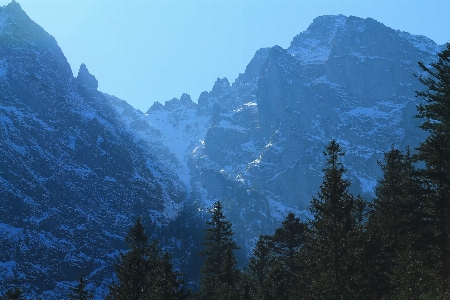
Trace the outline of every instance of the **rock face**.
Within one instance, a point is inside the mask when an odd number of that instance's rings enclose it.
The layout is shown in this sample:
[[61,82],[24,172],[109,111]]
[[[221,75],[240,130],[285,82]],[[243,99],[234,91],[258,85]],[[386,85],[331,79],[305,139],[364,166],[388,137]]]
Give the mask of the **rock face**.
[[427,38],[393,30],[374,20],[340,15],[317,17],[307,30],[295,36],[288,50],[277,46],[258,50],[246,69],[230,86],[228,79],[218,79],[210,92],[203,92],[198,101],[198,109],[187,110],[180,106],[176,113],[182,115],[190,111],[190,125],[201,118],[209,117],[209,122],[200,122],[208,127],[207,131],[198,130],[198,135],[187,135],[184,127],[176,126],[178,119],[175,114],[167,113],[166,104],[163,115],[153,109],[146,118],[152,125],[156,119],[170,120],[173,126],[164,128],[164,134],[192,137],[190,142],[185,141],[183,160],[188,168],[191,188],[190,199],[202,210],[217,199],[224,203],[226,213],[234,224],[238,240],[243,245],[251,245],[258,234],[271,232],[290,209],[305,217],[307,213],[303,211],[317,191],[322,180],[323,148],[331,140],[335,138],[346,152],[345,163],[348,178],[353,182],[352,191],[371,199],[376,182],[381,174],[377,163],[392,145],[402,148],[408,145],[415,147],[426,136],[417,127],[419,121],[414,118],[419,99],[415,98],[415,91],[423,88],[413,74],[421,74],[417,62],[431,63],[442,48]]
[[186,94],[163,103],[155,102],[144,115],[124,101],[97,90],[98,82],[83,63],[75,79],[66,59],[54,39],[27,16],[15,1],[0,10],[0,241],[0,292],[13,284],[25,286],[30,296],[48,299],[64,298],[68,287],[83,272],[96,289],[96,295],[104,295],[113,271],[112,266],[119,249],[124,249],[123,237],[138,215],[143,216],[152,231],[174,255],[176,264],[193,280],[201,262],[196,259],[203,235],[201,230],[209,208],[214,201],[221,200],[228,219],[232,221],[238,244],[243,248],[238,256],[243,262],[259,234],[271,233],[290,210],[305,218],[309,216],[305,209],[322,182],[323,148],[332,139],[337,139],[346,153],[344,161],[353,191],[371,199],[380,172],[377,162],[391,145],[415,147],[424,137],[414,117],[418,102],[413,91],[423,89],[413,74],[421,74],[416,62],[433,62],[441,48],[429,39],[390,29],[372,19],[340,16],[325,16],[315,19],[308,29],[295,37],[287,50],[277,46],[258,50],[244,72],[231,85],[227,78],[218,78],[210,92],[202,93],[197,104]]
[[165,152],[160,144],[151,144],[138,133],[152,128],[142,118],[126,125],[108,97],[97,90],[97,81],[83,63],[80,68],[77,78],[73,78],[69,64],[54,39],[26,15],[18,4],[14,2],[1,9],[0,16],[0,194],[0,291],[15,284],[28,286],[30,291],[49,299],[66,294],[67,283],[76,280],[82,270],[96,286],[104,288],[113,271],[112,265],[118,249],[124,248],[123,238],[138,214],[160,223],[168,223],[187,196],[185,186],[163,158],[155,153]]

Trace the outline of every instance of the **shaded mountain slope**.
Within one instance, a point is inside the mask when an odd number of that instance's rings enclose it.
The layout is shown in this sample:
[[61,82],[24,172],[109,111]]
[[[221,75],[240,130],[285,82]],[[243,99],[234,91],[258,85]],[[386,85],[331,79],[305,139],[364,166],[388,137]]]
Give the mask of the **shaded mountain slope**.
[[160,223],[165,223],[176,215],[179,205],[186,197],[186,187],[156,154],[152,145],[138,137],[137,131],[125,124],[108,98],[97,90],[97,80],[88,71],[85,65],[81,65],[77,78],[73,78],[69,64],[54,39],[24,13],[18,3],[13,2],[1,9],[0,50],[0,182],[0,262],[0,288],[5,288],[12,284],[25,284],[40,294],[49,291],[46,298],[70,281],[75,280],[83,269],[89,279],[98,284],[112,275],[112,263],[117,250],[124,247],[123,238],[138,214]]

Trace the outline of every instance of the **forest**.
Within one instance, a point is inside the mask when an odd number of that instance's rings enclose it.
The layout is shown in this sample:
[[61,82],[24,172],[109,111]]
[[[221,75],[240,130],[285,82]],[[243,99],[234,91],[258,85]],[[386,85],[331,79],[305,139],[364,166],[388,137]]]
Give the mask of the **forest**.
[[[370,201],[349,192],[350,182],[345,175],[346,170],[342,160],[345,154],[336,140],[332,140],[325,149],[326,164],[323,169],[323,180],[317,195],[313,196],[308,209],[313,217],[305,222],[290,212],[273,235],[260,235],[245,268],[239,268],[235,252],[240,249],[233,237],[232,223],[227,220],[220,202],[216,202],[210,210],[210,216],[204,231],[203,249],[198,255],[204,259],[197,291],[187,289],[183,279],[183,272],[173,266],[170,253],[164,252],[158,241],[150,239],[139,217],[125,238],[129,250],[120,254],[115,266],[115,273],[106,299],[450,299],[450,43],[445,50],[438,54],[438,60],[429,66],[419,63],[425,75],[417,76],[427,91],[415,93],[424,101],[417,108],[417,117],[423,120],[420,128],[430,135],[415,149],[397,149],[393,147],[384,156],[384,161],[379,162],[383,175],[375,189],[376,198]],[[67,292],[67,299],[94,299],[82,274],[77,285]],[[12,286],[0,299],[22,299],[22,289]]]

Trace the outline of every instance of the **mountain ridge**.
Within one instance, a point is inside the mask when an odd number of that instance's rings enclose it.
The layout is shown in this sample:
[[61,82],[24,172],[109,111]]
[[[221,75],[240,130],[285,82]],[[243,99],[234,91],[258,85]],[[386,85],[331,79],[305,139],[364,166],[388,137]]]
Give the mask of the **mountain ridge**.
[[0,247],[0,289],[5,290],[10,283],[25,286],[31,295],[54,299],[62,296],[83,270],[95,287],[97,297],[105,294],[113,272],[112,265],[119,249],[124,249],[123,237],[138,215],[143,215],[153,236],[163,239],[165,248],[174,251],[175,264],[192,273],[198,263],[194,257],[201,241],[192,230],[199,230],[212,203],[220,199],[228,219],[233,222],[237,241],[244,248],[239,258],[244,261],[260,234],[271,234],[288,212],[293,211],[304,220],[310,217],[306,207],[322,180],[323,148],[334,137],[348,155],[344,158],[348,178],[354,183],[352,191],[371,198],[380,171],[377,162],[393,143],[397,147],[414,146],[425,136],[417,128],[415,105],[421,102],[414,97],[414,91],[422,88],[413,74],[421,74],[416,62],[428,63],[435,60],[435,52],[440,47],[428,39],[391,29],[374,20],[340,15],[317,17],[307,30],[294,37],[288,49],[277,46],[259,49],[242,74],[231,83],[225,78],[218,78],[209,92],[201,93],[197,104],[186,94],[162,103],[155,102],[145,114],[135,109],[125,101],[98,91],[98,82],[85,65],[81,64],[77,77],[73,77],[69,64],[54,38],[30,19],[15,1],[0,10],[0,40],[4,46],[0,48],[0,137],[4,142],[0,147],[0,191],[4,200],[0,205],[0,236],[4,242]]

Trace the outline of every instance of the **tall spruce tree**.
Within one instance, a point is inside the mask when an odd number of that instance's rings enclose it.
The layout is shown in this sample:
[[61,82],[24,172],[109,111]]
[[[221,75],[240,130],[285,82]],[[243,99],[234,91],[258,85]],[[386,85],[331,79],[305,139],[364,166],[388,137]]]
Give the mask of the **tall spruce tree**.
[[205,236],[203,241],[204,249],[200,254],[204,259],[204,264],[201,270],[199,298],[204,299],[231,299],[237,297],[238,293],[237,289],[240,273],[237,267],[237,260],[233,251],[240,249],[237,245],[233,238],[234,233],[231,228],[232,224],[226,220],[222,210],[222,206],[220,202],[215,202],[211,211],[211,220],[206,222]]
[[171,264],[169,255],[163,253],[159,247],[159,243],[155,240],[150,243],[147,235],[139,217],[136,221],[135,225],[130,229],[125,239],[130,249],[127,253],[120,253],[120,258],[115,267],[117,280],[114,284],[110,286],[110,293],[107,299],[122,300],[169,299],[183,299],[185,295],[183,291],[183,283],[180,272],[174,271]]
[[189,299],[191,295],[189,290],[187,293],[184,292],[183,287],[184,283],[182,279],[183,274],[179,271],[173,269],[173,267],[169,253],[165,252],[165,253],[159,256],[158,263],[156,268],[151,276],[154,276],[154,280],[152,285],[149,285],[149,289],[147,290],[147,294],[151,295],[151,299],[157,300],[176,299]]
[[289,297],[293,297],[300,294],[303,288],[304,280],[303,263],[299,255],[299,251],[305,240],[306,224],[301,222],[299,218],[292,213],[289,213],[283,221],[281,227],[276,229],[275,234],[271,237],[274,251],[276,255],[277,266],[281,267],[278,275],[282,277],[277,281],[283,285],[284,293]]
[[426,91],[416,92],[418,97],[424,98],[425,102],[418,106],[418,117],[425,119],[420,127],[429,133],[427,139],[419,145],[417,159],[425,163],[425,168],[421,170],[420,174],[426,185],[425,194],[426,219],[429,220],[430,238],[429,242],[430,254],[434,260],[433,265],[435,269],[435,286],[430,289],[437,291],[436,297],[445,298],[450,298],[450,44],[446,44],[446,48],[438,54],[438,61],[427,66],[423,63],[418,63],[425,74],[418,78],[427,87]]
[[310,297],[317,299],[356,299],[361,296],[360,285],[362,266],[361,260],[363,247],[362,234],[362,226],[363,216],[366,206],[365,201],[359,197],[355,198],[348,190],[350,182],[343,178],[345,169],[339,159],[345,154],[341,150],[339,145],[334,139],[326,148],[327,163],[324,172],[324,179],[317,196],[312,199],[309,209],[314,217],[309,223],[309,227],[307,231],[305,246],[305,255],[308,273],[311,277],[310,288]]
[[279,268],[273,244],[272,237],[265,235],[260,235],[258,240],[253,250],[248,262],[248,269],[246,274],[249,278],[250,286],[250,294],[252,299],[273,299],[277,294],[278,282],[273,278],[274,270],[275,269]]
[[272,241],[270,237],[265,235],[260,235],[258,240],[253,250],[250,258],[248,264],[248,268],[251,273],[253,278],[258,284],[262,285],[267,277],[272,264],[274,259],[274,254]]
[[422,219],[422,212],[420,184],[416,176],[416,172],[410,152],[408,147],[405,155],[393,147],[384,156],[384,164],[380,163],[383,173],[383,178],[379,181],[375,191],[377,198],[372,202],[366,229],[365,265],[366,269],[366,294],[376,299],[382,299],[391,297],[398,298],[410,298],[421,294],[422,289],[418,286],[425,271],[418,266],[423,264],[422,256],[423,252],[423,244],[420,244],[423,224]]
[[295,257],[299,249],[303,245],[305,238],[305,234],[306,224],[301,222],[299,218],[292,213],[288,213],[285,219],[282,223],[281,227],[276,229],[275,233],[272,237],[272,241],[274,246],[274,249],[277,254],[283,261],[286,269],[293,271],[296,265],[295,261]]

